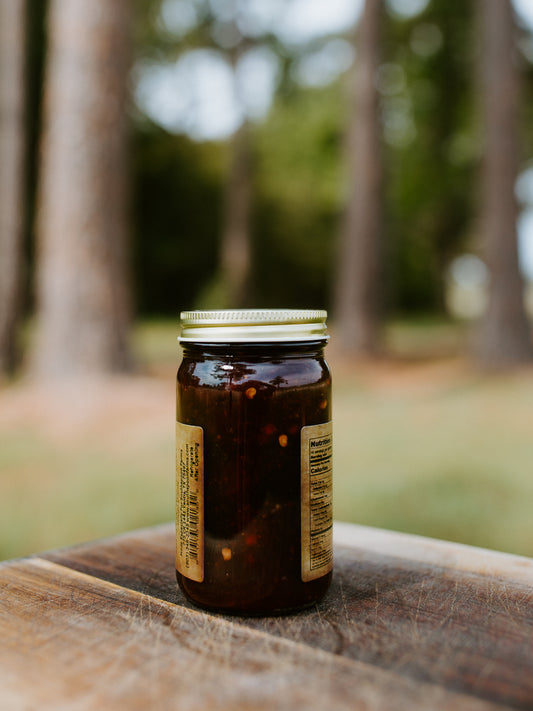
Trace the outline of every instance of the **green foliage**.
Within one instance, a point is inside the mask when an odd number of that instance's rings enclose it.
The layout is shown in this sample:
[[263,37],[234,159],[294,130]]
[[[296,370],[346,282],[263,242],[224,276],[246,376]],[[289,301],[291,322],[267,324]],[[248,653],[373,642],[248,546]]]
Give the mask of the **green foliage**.
[[388,20],[385,44],[386,60],[400,67],[406,83],[395,92],[393,87],[383,96],[385,131],[389,122],[398,121],[398,110],[405,112],[412,123],[410,140],[390,144],[387,153],[388,195],[386,216],[387,240],[390,246],[389,275],[393,285],[392,305],[402,311],[442,309],[444,273],[450,259],[467,246],[470,235],[475,193],[475,178],[481,149],[474,102],[476,49],[471,3],[450,3],[445,0],[432,0],[424,12],[409,21]]
[[134,270],[138,310],[144,314],[176,314],[178,308],[193,308],[198,296],[215,271],[216,265],[222,195],[221,186],[221,166],[223,150],[219,145],[196,144],[184,137],[172,135],[148,123],[138,126],[135,138],[135,161],[133,206],[135,231]]
[[[474,97],[475,44],[471,3],[454,4],[443,0],[432,0],[423,13],[407,21],[388,14],[385,20],[382,71],[378,80],[382,96],[387,188],[384,219],[389,307],[399,312],[442,310],[445,269],[451,258],[471,240],[475,179],[480,149]],[[269,116],[253,130],[254,179],[252,304],[276,306],[330,305],[336,246],[346,191],[344,170],[343,135],[348,115],[342,80],[320,90],[299,87],[291,76],[290,65],[306,49],[282,47],[274,36],[259,39],[279,54],[282,70],[282,80]],[[136,272],[145,282],[139,284],[139,301],[142,312],[164,312],[178,303],[201,304],[225,301],[224,286],[214,279],[225,169],[221,146],[200,146],[153,129],[148,136],[141,136],[137,175],[143,191],[148,187],[148,196],[137,207],[138,236],[136,262],[143,269]],[[177,42],[158,25],[154,5],[145,7],[150,17],[140,47],[141,55],[170,61],[191,47],[216,45],[210,29],[217,20],[205,3],[197,2],[198,26]],[[185,299],[171,287],[178,264]],[[391,68],[404,78],[396,86],[386,77]],[[207,194],[215,209],[203,210]],[[177,222],[177,198],[182,202]],[[397,131],[403,120],[408,129]]]
[[[253,129],[255,175],[254,179],[253,240],[253,302],[258,305],[285,306],[327,305],[334,249],[342,201],[341,167],[338,158],[342,136],[339,118],[342,114],[343,95],[339,84],[322,90],[295,90],[277,101],[268,119]],[[215,279],[222,210],[224,170],[227,161],[227,147],[219,144],[202,144],[171,134],[147,122],[139,122],[135,135],[134,212],[135,238],[134,258],[136,293],[139,311],[144,314],[175,314],[177,306],[185,308],[225,303],[224,285]]]
[[[473,14],[474,4],[432,0],[421,14],[407,21],[388,13],[384,18],[383,65],[378,81],[381,93],[385,150],[386,193],[384,215],[387,301],[392,312],[434,312],[442,309],[444,272],[451,258],[464,249],[475,247],[474,220],[481,146],[475,87],[478,49]],[[255,169],[253,192],[253,306],[330,306],[337,240],[347,188],[345,183],[343,135],[349,112],[343,85],[346,77],[325,88],[305,89],[294,80],[294,62],[325,40],[321,38],[308,46],[283,46],[279,38],[266,32],[258,38],[246,37],[246,48],[260,43],[275,53],[281,66],[279,84],[271,111],[264,121],[253,126],[252,134]],[[178,308],[225,300],[224,287],[216,279],[226,174],[228,145],[200,144],[164,131],[133,113],[132,169],[133,267],[135,298],[141,314],[175,314]],[[231,51],[218,43],[213,28],[220,22],[215,5],[204,0],[190,0],[196,11],[197,25],[182,34],[172,33],[159,19],[161,0],[135,0],[135,60],[170,63],[194,47],[214,47],[231,61]],[[28,237],[32,227],[37,164],[46,0],[29,3],[29,64]],[[524,28],[521,33],[523,84],[523,157],[526,161],[532,150],[533,73],[531,60],[531,38]],[[28,240],[28,282],[33,258],[32,241]]]
[[339,157],[342,134],[339,118],[342,114],[343,95],[339,84],[320,90],[296,89],[278,99],[265,123],[256,129],[257,192],[254,231],[256,301],[273,306],[287,305],[297,307],[313,304],[320,306],[328,305],[334,253],[342,202],[342,178]]

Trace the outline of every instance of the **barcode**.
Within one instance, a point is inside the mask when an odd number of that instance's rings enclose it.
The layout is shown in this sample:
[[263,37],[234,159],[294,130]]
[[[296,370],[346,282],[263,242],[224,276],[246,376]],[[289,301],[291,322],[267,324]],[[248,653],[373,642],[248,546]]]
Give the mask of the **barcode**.
[[193,580],[203,581],[203,432],[201,428],[178,423],[177,433],[176,462],[176,515],[177,553],[176,558],[178,571]]
[[189,524],[188,541],[189,553],[191,557],[198,561],[198,542],[199,534],[197,528],[200,520],[198,506],[198,498],[197,494],[190,494],[188,498],[189,504]]

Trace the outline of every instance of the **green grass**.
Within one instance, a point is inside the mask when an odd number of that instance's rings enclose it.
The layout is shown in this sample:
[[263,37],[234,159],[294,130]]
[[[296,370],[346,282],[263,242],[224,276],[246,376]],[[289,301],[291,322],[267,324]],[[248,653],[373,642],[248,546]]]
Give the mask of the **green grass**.
[[[445,351],[461,341],[461,334],[448,324],[396,324],[388,336],[402,359],[379,366],[334,367],[335,473],[335,515],[337,519],[452,540],[515,553],[533,556],[533,417],[533,371],[488,377],[457,364],[444,369],[425,360],[418,364],[412,359],[422,354],[427,358],[439,344]],[[0,429],[0,558],[13,557],[173,519],[174,509],[172,425],[167,430],[119,443],[88,435],[61,441],[30,425]],[[142,324],[135,335],[140,361],[173,391],[173,372],[177,364],[176,323]]]
[[136,326],[133,336],[133,344],[139,365],[149,368],[172,367],[176,368],[180,351],[177,339],[179,332],[179,321],[177,317],[175,321],[160,319],[141,322]]
[[400,319],[393,321],[386,326],[384,337],[386,349],[397,358],[406,358],[410,360],[421,360],[458,354],[463,351],[467,337],[466,324],[430,315],[408,319]]
[[338,383],[335,401],[335,518],[533,556],[533,520],[531,505],[533,501],[533,440],[531,436],[531,404],[533,400],[533,374],[519,378],[477,379],[460,385],[448,384],[429,393],[404,391],[398,393],[374,390],[349,383]]
[[26,432],[15,437],[0,436],[0,494],[2,502],[2,515],[0,521],[0,558],[8,558],[108,535],[172,519],[174,512],[174,492],[172,476],[173,442],[168,438],[137,447],[131,452],[119,452],[86,441],[66,448],[50,442],[36,433]]

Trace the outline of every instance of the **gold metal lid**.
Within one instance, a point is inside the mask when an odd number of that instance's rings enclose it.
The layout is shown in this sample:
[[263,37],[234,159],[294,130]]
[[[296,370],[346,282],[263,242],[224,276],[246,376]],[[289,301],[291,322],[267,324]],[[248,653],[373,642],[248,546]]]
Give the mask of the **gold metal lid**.
[[226,343],[235,342],[285,342],[327,340],[326,325],[327,312],[323,310],[269,309],[249,310],[187,311],[181,313],[182,332],[178,340],[182,342]]

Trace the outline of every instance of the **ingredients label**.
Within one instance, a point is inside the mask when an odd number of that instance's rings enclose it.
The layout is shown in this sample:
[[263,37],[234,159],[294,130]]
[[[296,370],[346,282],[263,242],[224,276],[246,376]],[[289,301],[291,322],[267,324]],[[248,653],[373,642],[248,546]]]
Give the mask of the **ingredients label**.
[[301,505],[302,517],[301,523],[302,543],[301,559],[302,563],[302,581],[307,582],[327,574],[333,567],[333,542],[332,537],[333,527],[332,504],[332,422],[323,424],[303,427],[301,431],[301,488],[302,501]]
[[176,568],[181,574],[190,579],[199,582],[203,582],[204,572],[204,540],[203,505],[203,428],[196,426],[188,425],[177,422],[176,427]]

